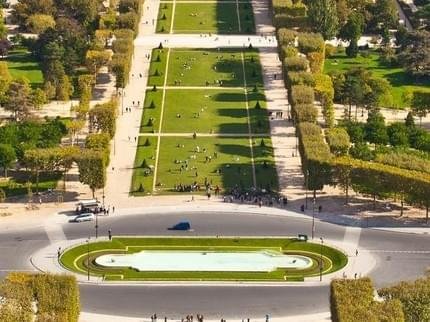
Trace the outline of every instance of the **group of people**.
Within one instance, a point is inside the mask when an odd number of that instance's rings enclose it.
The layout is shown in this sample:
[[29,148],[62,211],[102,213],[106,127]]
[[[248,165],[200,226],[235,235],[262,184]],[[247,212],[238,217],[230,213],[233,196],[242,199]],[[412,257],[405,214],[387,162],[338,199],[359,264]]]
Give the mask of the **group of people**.
[[[181,322],[195,322],[193,321],[200,322],[204,322],[204,316],[201,314],[197,314],[195,320],[193,315],[188,315],[184,318],[181,318]],[[153,314],[151,317],[151,322],[157,322],[158,320],[157,314]],[[165,317],[164,318],[162,321],[167,322],[169,318]]]
[[224,196],[224,202],[238,202],[243,203],[256,204],[260,206],[268,206],[270,207],[275,206],[282,207],[286,207],[288,203],[288,197],[275,193],[271,193],[263,189],[257,190],[245,191],[237,186],[231,190],[230,193]]

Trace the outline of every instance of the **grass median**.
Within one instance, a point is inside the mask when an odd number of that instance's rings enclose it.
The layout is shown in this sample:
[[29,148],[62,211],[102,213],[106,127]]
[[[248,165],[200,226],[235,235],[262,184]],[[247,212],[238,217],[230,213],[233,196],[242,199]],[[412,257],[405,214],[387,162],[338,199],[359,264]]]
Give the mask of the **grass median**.
[[[315,276],[320,272],[320,259],[322,254],[323,264],[323,273],[327,274],[343,268],[347,263],[347,257],[341,252],[329,246],[300,241],[293,238],[176,238],[162,237],[124,238],[114,238],[110,241],[97,242],[86,244],[76,246],[65,251],[60,258],[62,265],[68,269],[77,273],[84,274],[89,270],[91,275],[100,276],[107,280],[148,281],[173,281],[177,280],[192,281],[301,281],[306,277]],[[172,251],[235,252],[250,252],[263,251],[276,252],[289,255],[300,255],[310,258],[312,262],[311,266],[303,269],[279,268],[267,272],[255,271],[151,271],[139,271],[130,267],[104,267],[96,264],[96,258],[102,255],[115,254],[131,254],[145,250]]]

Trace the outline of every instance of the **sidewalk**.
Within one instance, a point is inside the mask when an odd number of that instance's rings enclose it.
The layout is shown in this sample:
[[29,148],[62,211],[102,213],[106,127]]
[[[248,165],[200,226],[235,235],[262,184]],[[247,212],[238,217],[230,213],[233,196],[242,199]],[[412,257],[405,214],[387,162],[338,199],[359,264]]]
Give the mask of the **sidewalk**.
[[[98,314],[95,313],[81,312],[79,322],[91,322],[95,321],[100,322],[116,322],[119,320],[122,322],[152,322],[150,318],[137,318],[118,316],[114,316]],[[305,314],[297,316],[279,317],[270,318],[268,322],[318,322],[331,321],[331,316],[329,312],[322,312],[324,313],[309,314]],[[247,322],[247,317],[243,318],[235,319],[226,319],[227,322]],[[253,318],[248,321],[252,322],[266,322],[265,316],[260,318]],[[181,322],[181,318],[168,318],[167,321],[170,322]],[[216,320],[211,319],[211,320],[204,319],[204,322],[219,322],[221,318]],[[159,316],[157,322],[165,322],[164,317]]]

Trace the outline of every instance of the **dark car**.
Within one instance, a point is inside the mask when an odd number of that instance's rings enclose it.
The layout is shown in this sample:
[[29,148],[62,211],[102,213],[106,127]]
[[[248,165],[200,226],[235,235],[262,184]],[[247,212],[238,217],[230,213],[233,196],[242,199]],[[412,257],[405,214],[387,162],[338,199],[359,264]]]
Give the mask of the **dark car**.
[[191,230],[191,227],[190,222],[186,221],[182,221],[169,228],[169,230],[187,230],[185,231]]

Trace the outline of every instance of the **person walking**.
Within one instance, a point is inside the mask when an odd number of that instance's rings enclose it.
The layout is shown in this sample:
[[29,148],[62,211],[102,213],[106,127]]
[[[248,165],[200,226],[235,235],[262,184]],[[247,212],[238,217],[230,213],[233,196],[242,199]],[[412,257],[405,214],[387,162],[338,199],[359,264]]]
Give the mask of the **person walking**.
[[110,228],[108,231],[108,236],[110,242],[112,239],[112,231]]

